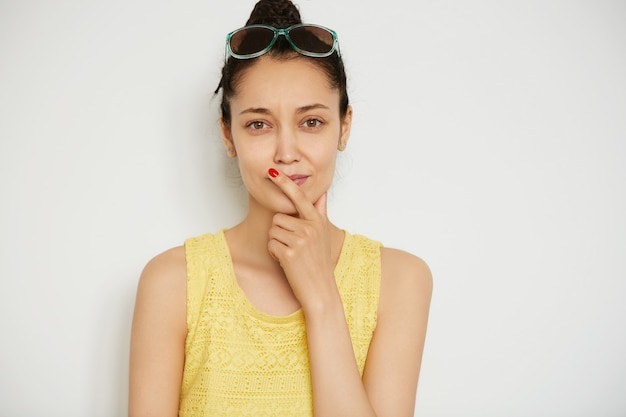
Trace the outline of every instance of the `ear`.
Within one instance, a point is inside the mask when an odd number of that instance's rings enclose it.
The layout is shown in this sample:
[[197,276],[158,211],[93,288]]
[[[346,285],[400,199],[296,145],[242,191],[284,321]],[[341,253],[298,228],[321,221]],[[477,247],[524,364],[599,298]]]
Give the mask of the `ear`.
[[220,117],[220,124],[222,136],[222,140],[224,145],[226,149],[227,155],[232,158],[237,157],[236,149],[232,137],[230,125],[226,123],[222,117]]
[[342,151],[346,148],[350,135],[352,120],[353,111],[351,106],[348,106],[346,113],[341,123],[341,128],[339,140],[337,147],[338,151]]

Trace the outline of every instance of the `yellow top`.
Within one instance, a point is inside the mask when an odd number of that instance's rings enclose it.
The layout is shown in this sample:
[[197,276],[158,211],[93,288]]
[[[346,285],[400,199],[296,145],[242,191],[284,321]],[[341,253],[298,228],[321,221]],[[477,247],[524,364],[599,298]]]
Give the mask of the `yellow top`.
[[[254,417],[277,416],[312,416],[312,398],[309,363],[304,317],[301,309],[287,316],[272,316],[259,311],[249,300],[237,283],[228,246],[222,229],[216,234],[207,234],[187,240],[185,244],[187,267],[187,319],[188,333],[185,346],[185,361],[179,412],[179,417],[211,416]],[[346,232],[342,250],[335,269],[335,277],[342,300],[359,370],[362,375],[370,342],[376,323],[380,284],[380,243]]]

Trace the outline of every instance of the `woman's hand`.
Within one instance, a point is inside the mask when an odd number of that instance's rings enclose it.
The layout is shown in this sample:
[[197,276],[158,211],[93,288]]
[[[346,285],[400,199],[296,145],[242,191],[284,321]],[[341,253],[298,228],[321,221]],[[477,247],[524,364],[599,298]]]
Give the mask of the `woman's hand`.
[[272,226],[269,231],[268,251],[279,262],[284,271],[294,293],[305,311],[315,303],[331,302],[332,298],[336,296],[337,290],[334,274],[330,227],[327,215],[327,201],[325,192],[315,203],[309,202],[301,188],[287,176],[275,170],[270,169],[269,176],[274,183],[293,203],[298,213],[298,217],[281,213],[277,213],[274,217]]

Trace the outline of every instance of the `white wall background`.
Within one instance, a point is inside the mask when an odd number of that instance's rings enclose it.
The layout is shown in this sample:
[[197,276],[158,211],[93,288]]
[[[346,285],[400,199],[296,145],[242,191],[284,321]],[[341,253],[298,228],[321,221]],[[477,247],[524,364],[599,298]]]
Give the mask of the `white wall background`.
[[[359,1],[299,0],[305,19],[337,29],[348,70],[355,117],[351,143],[340,164],[330,207],[331,218],[340,226],[423,256],[433,270],[436,287],[415,415],[439,417],[478,416],[626,416],[626,17],[625,1],[387,1],[369,6]],[[0,0],[0,394],[0,416],[124,416],[126,408],[129,333],[136,285],[141,268],[153,255],[192,236],[235,224],[244,211],[240,190],[226,162],[217,131],[217,105],[212,99],[222,61],[224,34],[244,23],[254,1],[38,1]]]

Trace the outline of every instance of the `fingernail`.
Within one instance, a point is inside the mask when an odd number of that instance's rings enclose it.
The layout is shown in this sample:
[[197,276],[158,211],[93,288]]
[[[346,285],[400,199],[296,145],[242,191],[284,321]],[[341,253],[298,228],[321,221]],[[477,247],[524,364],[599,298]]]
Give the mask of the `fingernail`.
[[279,174],[279,173],[276,169],[272,168],[271,167],[268,171],[268,173],[272,178],[276,178]]

